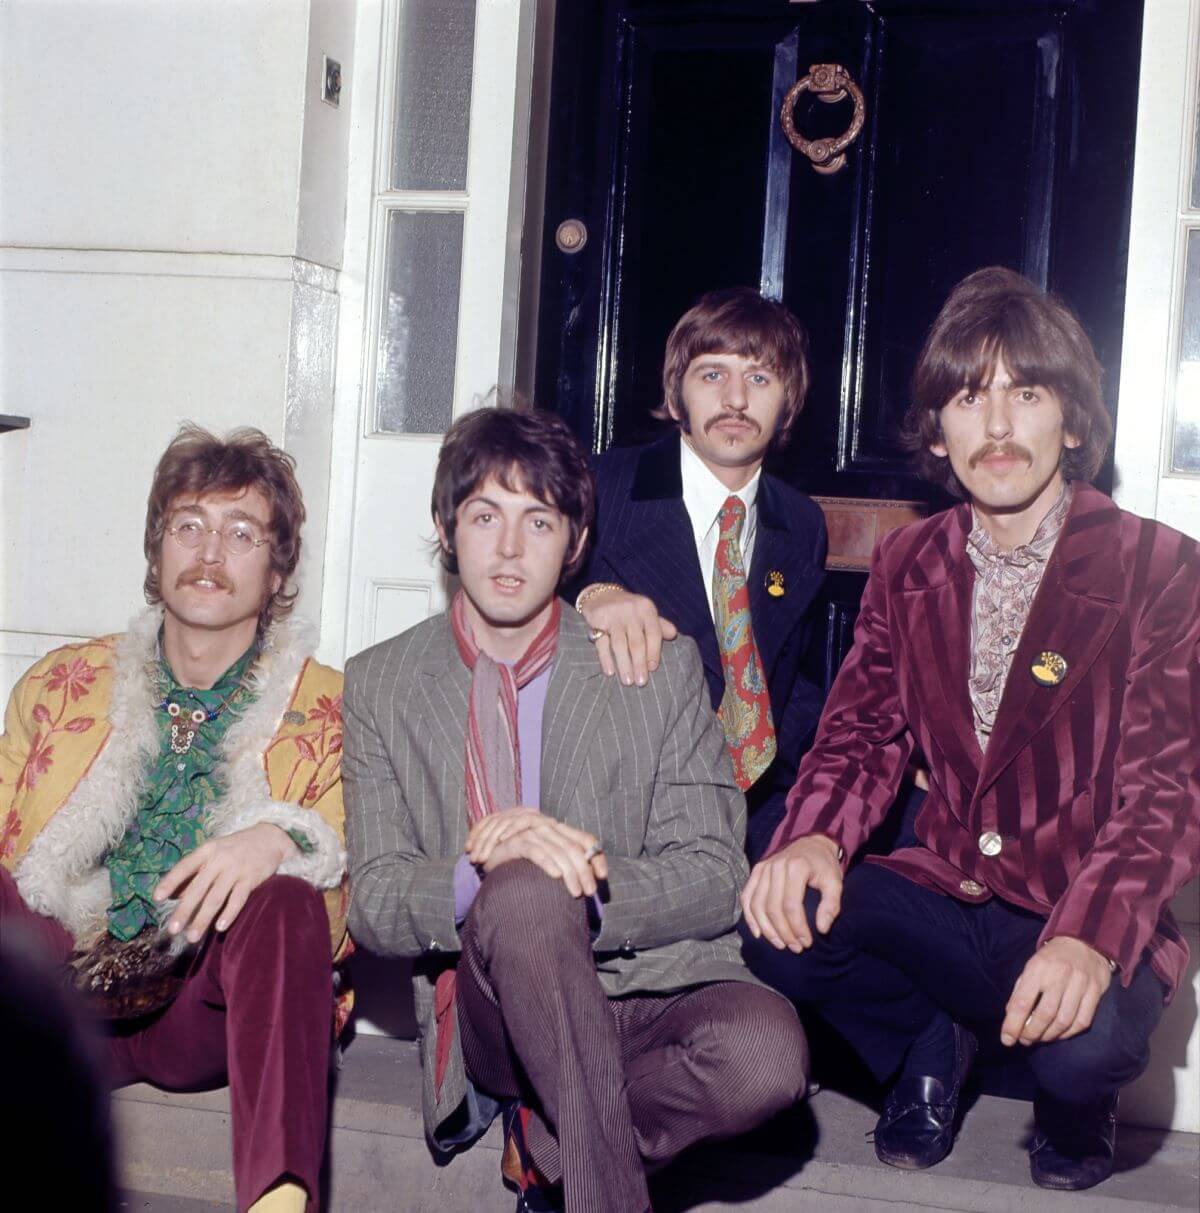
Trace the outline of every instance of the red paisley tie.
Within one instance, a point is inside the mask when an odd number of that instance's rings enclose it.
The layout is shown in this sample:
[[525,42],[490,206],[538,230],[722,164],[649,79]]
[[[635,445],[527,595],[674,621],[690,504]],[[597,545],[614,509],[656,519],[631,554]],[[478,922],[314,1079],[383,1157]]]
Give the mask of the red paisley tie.
[[775,757],[776,743],[768,691],[760,655],[751,628],[750,603],[740,539],[746,513],[745,504],[735,495],[725,500],[719,515],[720,530],[713,575],[712,595],[716,628],[725,679],[725,691],[719,711],[739,787],[745,791],[761,776]]

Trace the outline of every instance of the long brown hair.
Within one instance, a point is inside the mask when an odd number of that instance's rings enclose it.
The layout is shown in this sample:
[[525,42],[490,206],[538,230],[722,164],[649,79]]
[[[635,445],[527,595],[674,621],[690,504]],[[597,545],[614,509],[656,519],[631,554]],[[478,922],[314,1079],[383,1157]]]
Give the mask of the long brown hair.
[[148,500],[143,549],[148,563],[144,586],[146,600],[153,605],[162,601],[158,568],[163,540],[173,504],[183,496],[194,497],[212,493],[233,493],[253,487],[263,494],[270,506],[270,570],[280,578],[280,588],[264,602],[259,619],[259,633],[292,611],[298,590],[287,585],[298,564],[301,547],[300,533],[306,514],[291,455],[273,444],[263,432],[249,427],[234,429],[223,440],[195,424],[186,423],[172,439],[156,468]]
[[904,439],[920,475],[960,497],[966,495],[947,458],[935,455],[929,447],[943,439],[940,412],[962,389],[977,390],[990,384],[998,360],[1002,360],[1016,383],[1051,389],[1061,403],[1065,431],[1080,443],[1063,451],[1062,467],[1065,479],[1091,480],[1101,468],[1112,434],[1112,420],[1104,404],[1101,386],[1103,370],[1078,319],[1066,303],[1015,272],[1002,267],[989,267],[972,273],[955,286],[933,324],[917,362],[912,383],[912,398],[904,423]]

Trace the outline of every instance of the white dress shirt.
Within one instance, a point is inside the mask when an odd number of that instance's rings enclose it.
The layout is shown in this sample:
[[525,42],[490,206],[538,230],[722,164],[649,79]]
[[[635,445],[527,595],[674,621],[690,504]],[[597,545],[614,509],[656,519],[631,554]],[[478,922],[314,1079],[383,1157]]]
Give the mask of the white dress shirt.
[[747,508],[740,540],[745,570],[749,574],[757,528],[757,495],[761,473],[761,466],[744,488],[733,493],[716,477],[684,439],[680,441],[683,502],[692,526],[709,609],[713,613],[712,582],[719,537],[719,514],[724,503],[730,495],[739,497]]

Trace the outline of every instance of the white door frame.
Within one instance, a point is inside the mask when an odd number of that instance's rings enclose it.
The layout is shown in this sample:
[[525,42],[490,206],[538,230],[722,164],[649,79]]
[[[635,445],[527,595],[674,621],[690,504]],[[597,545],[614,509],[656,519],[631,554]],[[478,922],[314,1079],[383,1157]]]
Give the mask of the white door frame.
[[[443,580],[410,534],[410,552],[383,574],[362,568],[373,527],[396,531],[396,523],[364,500],[364,494],[377,493],[381,465],[396,466],[402,450],[412,455],[423,488],[442,435],[383,435],[372,433],[375,363],[388,210],[465,212],[453,416],[466,412],[494,385],[511,390],[515,359],[536,0],[477,0],[466,190],[459,193],[388,190],[398,17],[402,0],[359,0],[352,95],[345,249],[342,270],[320,658],[336,665],[371,640],[372,596],[390,590],[426,596],[429,610],[440,609],[445,597]],[[418,523],[423,534],[433,531],[424,505]],[[419,514],[411,509],[401,525],[412,527]]]

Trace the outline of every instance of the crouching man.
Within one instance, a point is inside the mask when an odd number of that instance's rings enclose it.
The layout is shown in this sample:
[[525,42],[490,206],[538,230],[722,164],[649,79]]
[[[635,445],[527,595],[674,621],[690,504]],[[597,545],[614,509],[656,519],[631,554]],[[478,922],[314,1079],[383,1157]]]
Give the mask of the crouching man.
[[587,623],[556,596],[560,581],[582,563],[593,509],[593,483],[582,451],[559,418],[540,413],[484,409],[454,424],[439,457],[432,510],[445,564],[462,582],[449,611],[351,659],[347,673],[347,832],[351,861],[351,928],[359,942],[383,954],[419,957],[414,983],[421,1032],[426,1126],[435,1148],[449,1150],[477,1138],[503,1102],[508,1109],[505,1175],[521,1189],[517,1209],[562,1208],[572,1213],[643,1213],[649,1206],[645,1172],[698,1140],[739,1134],[791,1103],[804,1092],[807,1060],[802,1030],[788,1001],[757,984],[740,962],[734,926],[746,867],[742,852],[745,810],[692,640],[669,645],[645,689],[603,677]]
[[[1030,1172],[1041,1187],[1080,1190],[1102,1181],[1112,1171],[1117,1095],[1147,1065],[1150,1035],[1186,970],[1187,948],[1167,904],[1198,869],[1197,705],[1200,694],[1200,552],[1192,539],[1122,510],[1086,482],[1101,465],[1111,430],[1092,346],[1069,308],[1011,271],[987,268],[958,284],[936,320],[917,365],[909,422],[924,473],[966,499],[958,507],[887,535],[875,554],[854,637],[767,858],[755,868],[743,896],[749,959],[761,976],[829,1019],[891,1089],[873,1139],[880,1160],[912,1170],[935,1165],[952,1149],[961,1092],[981,1031],[1026,1054],[1037,1085]],[[845,870],[891,802],[915,743],[930,771],[931,788],[915,823],[919,844]]]
[[115,1021],[106,1044],[112,1084],[147,1081],[173,1090],[229,1082],[237,1206],[285,1213],[315,1208],[327,1117],[327,1075],[334,1011],[331,953],[343,940],[340,675],[311,661],[303,627],[287,618],[296,593],[287,586],[299,558],[304,509],[289,457],[255,430],[236,431],[223,441],[189,426],[169,445],[154,474],[145,531],[147,609],[125,633],[56,650],[34,665],[13,691],[0,744],[0,926],[56,961],[73,961],[75,983],[98,1014]]

